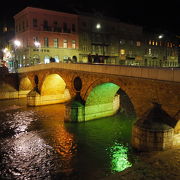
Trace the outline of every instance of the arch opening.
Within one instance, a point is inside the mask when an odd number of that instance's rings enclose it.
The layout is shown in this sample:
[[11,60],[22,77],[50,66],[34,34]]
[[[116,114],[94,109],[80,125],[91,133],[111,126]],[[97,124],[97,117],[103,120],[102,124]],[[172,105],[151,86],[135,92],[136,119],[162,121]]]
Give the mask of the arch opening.
[[24,97],[26,97],[29,92],[33,89],[33,85],[29,78],[27,77],[23,77],[25,78],[22,78],[19,84],[19,98]]
[[51,74],[47,76],[46,77],[44,80],[40,89],[40,92],[37,92],[37,90],[34,90],[28,94],[28,105],[31,106],[47,105],[50,104],[63,103],[71,99],[71,97],[69,91],[66,87],[66,84],[64,80],[57,74]]
[[41,95],[52,95],[63,94],[65,90],[66,86],[66,84],[64,80],[57,74],[51,74],[47,76],[44,81],[41,89]]
[[114,83],[110,82],[105,82],[107,83],[103,83],[96,86],[92,89],[87,98],[85,104],[85,120],[97,119],[98,118],[109,116],[111,116],[117,113],[118,111],[119,110],[126,113],[128,115],[135,115],[135,113],[133,105],[130,100],[130,99],[126,93],[120,88],[120,86]]

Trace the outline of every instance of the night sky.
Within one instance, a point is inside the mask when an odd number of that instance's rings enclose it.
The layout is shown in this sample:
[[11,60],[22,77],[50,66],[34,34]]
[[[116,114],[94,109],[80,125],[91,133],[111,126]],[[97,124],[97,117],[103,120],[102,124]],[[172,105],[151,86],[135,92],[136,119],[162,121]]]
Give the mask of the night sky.
[[144,0],[134,0],[130,1],[126,0],[118,0],[120,1],[114,0],[79,0],[13,0],[11,1],[3,1],[3,5],[1,5],[0,18],[0,22],[1,24],[9,22],[13,22],[13,16],[27,6],[43,8],[53,10],[68,12],[72,13],[78,11],[91,13],[93,14],[99,12],[104,16],[118,18],[120,21],[143,26],[145,30],[154,31],[169,31],[176,34],[180,35],[180,0],[150,0],[152,1]]

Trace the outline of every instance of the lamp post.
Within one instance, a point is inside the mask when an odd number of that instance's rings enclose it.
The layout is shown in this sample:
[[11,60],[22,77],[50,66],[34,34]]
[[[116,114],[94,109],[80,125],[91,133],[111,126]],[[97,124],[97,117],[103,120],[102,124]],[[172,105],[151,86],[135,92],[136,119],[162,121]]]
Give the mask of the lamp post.
[[[35,46],[38,50],[39,53],[39,48],[41,47],[41,43],[39,41],[35,41],[34,44]],[[40,64],[40,59],[39,54],[38,52],[38,61]],[[35,64],[35,63],[34,62],[34,64]]]
[[15,54],[14,66],[15,72],[18,67],[17,53],[17,47],[18,49],[21,45],[21,42],[18,40],[14,40],[14,56]]
[[102,60],[99,61],[103,61],[100,63],[104,62],[104,58],[105,54],[104,49],[105,44],[104,43],[104,35],[101,30],[102,28],[100,23],[97,23],[96,26],[97,32],[99,33],[100,37],[100,42],[99,43],[102,47],[102,56],[103,54]]

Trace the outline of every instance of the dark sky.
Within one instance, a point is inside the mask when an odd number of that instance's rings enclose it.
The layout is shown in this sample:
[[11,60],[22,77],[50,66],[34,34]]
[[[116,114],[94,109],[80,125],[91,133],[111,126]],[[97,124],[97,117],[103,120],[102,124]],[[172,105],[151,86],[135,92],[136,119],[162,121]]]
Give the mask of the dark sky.
[[13,21],[13,15],[14,15],[27,6],[38,7],[53,10],[69,12],[72,12],[77,9],[77,10],[92,13],[97,12],[101,12],[103,16],[107,16],[117,18],[124,22],[145,26],[143,28],[151,30],[152,28],[158,29],[158,31],[169,31],[180,35],[180,0],[150,0],[152,1],[144,0],[130,0],[132,1],[124,0],[65,0],[17,0],[7,1],[7,0],[3,2],[3,7],[1,4],[0,17],[0,23],[8,21]]

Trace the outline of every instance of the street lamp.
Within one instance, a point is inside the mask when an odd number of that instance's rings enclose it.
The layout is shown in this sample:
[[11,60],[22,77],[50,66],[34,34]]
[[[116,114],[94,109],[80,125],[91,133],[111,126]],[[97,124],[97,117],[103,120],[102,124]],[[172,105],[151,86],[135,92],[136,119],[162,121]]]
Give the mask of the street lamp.
[[[39,41],[35,41],[34,44],[35,46],[38,50],[39,53],[39,48],[41,47],[41,43]],[[35,57],[36,63],[41,63],[40,62],[40,59],[39,54],[38,52],[38,57]],[[36,64],[34,62],[32,63]],[[34,57],[33,60],[34,61]],[[37,62],[37,61],[38,61],[39,62]]]
[[16,47],[20,47],[21,46],[21,42],[19,40],[15,40],[14,43],[14,44]]
[[36,48],[39,48],[41,45],[39,41],[35,41],[34,44]]
[[102,31],[101,23],[98,22],[96,25],[97,33],[99,33],[99,40],[98,38],[99,43],[98,41],[99,44],[102,48],[102,58],[101,56],[100,60],[97,61],[100,61],[101,63],[104,62],[104,55],[105,57],[104,47],[105,43],[104,45],[104,35]]
[[164,36],[165,35],[161,34],[157,37],[160,39],[162,39]]
[[18,40],[14,40],[14,48],[15,58],[14,65],[15,71],[18,67],[17,53],[16,55],[17,51],[16,53],[17,49],[18,48],[21,46],[21,42]]
[[96,24],[96,29],[101,29],[101,24],[99,23]]

